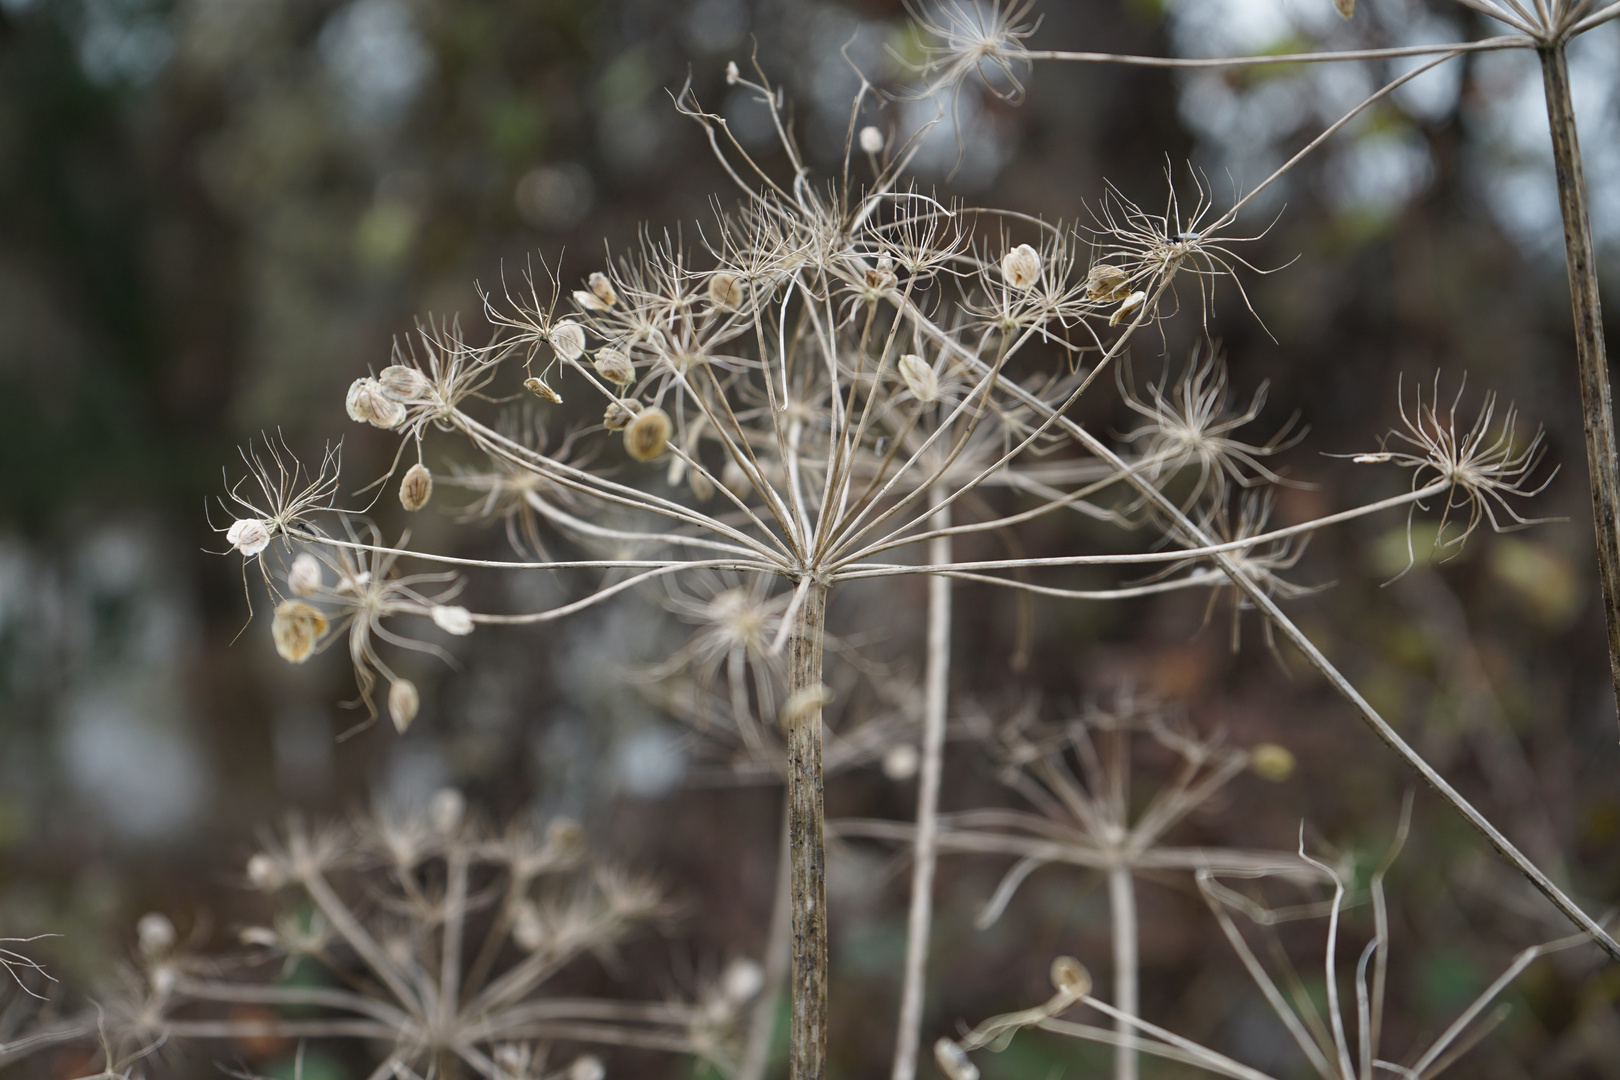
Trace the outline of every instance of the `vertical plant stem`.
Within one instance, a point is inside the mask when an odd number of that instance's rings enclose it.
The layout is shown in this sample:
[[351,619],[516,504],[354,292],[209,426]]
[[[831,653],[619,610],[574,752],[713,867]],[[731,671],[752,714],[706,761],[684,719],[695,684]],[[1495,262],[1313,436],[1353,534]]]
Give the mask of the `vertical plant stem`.
[[1133,874],[1130,866],[1122,862],[1110,867],[1108,874],[1114,960],[1114,1005],[1119,1014],[1115,1019],[1115,1029],[1122,1041],[1116,1045],[1115,1064],[1115,1080],[1138,1080],[1138,1055],[1134,1043],[1136,1030],[1125,1018],[1139,1016],[1137,913]]
[[791,1080],[820,1080],[824,1077],[827,1022],[827,922],[825,906],[825,863],[821,720],[824,622],[827,587],[811,581],[795,614],[788,642],[788,695],[784,710],[788,744],[788,820],[792,914],[792,993]]
[[782,986],[787,977],[791,956],[791,856],[788,826],[789,813],[784,792],[783,820],[779,848],[778,869],[773,908],[764,957],[762,990],[752,1012],[745,1053],[736,1080],[762,1080],[769,1061],[777,1025],[777,1012]]
[[[927,649],[925,672],[924,707],[917,818],[906,955],[896,1047],[892,1073],[893,1080],[914,1080],[925,994],[925,975],[929,949],[933,883],[937,858],[938,821],[937,811],[948,708],[951,624],[951,579],[937,574],[928,578]],[[952,543],[949,535],[931,538],[927,556],[929,564],[942,565],[952,561]],[[931,501],[937,508],[931,519],[929,528],[938,530],[950,527],[950,507],[938,507],[945,493],[937,484],[931,493]]]
[[1600,575],[1604,598],[1612,681],[1620,714],[1620,522],[1616,521],[1620,500],[1620,475],[1604,339],[1597,270],[1565,45],[1561,41],[1540,51],[1563,224],[1573,309],[1577,357]]

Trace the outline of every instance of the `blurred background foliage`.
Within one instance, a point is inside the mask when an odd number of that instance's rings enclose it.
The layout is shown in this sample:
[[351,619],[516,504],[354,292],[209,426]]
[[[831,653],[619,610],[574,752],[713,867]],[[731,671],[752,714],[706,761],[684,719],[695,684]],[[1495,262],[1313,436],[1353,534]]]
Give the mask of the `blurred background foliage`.
[[[761,948],[774,878],[775,793],[694,781],[690,747],[625,674],[680,640],[641,598],[542,631],[485,632],[457,645],[458,670],[422,663],[423,715],[406,738],[380,726],[340,744],[349,674],[333,656],[292,670],[274,658],[262,604],[209,524],[240,445],[269,431],[307,458],[342,437],[347,491],[387,468],[389,440],[344,418],[342,392],[422,316],[480,321],[478,293],[545,261],[575,281],[648,228],[700,247],[703,223],[736,196],[669,95],[687,79],[769,166],[781,167],[762,113],[724,84],[724,63],[752,56],[786,90],[807,155],[822,168],[837,165],[857,68],[891,84],[919,44],[901,3],[873,0],[0,0],[0,550],[0,929],[60,933],[43,956],[66,981],[90,986],[128,946],[135,916],[158,907],[200,938],[227,940],[254,907],[236,888],[246,839],[292,810],[331,814],[456,783],[485,814],[565,813],[671,886],[685,913],[667,939],[637,946],[651,986]],[[1513,535],[1479,535],[1441,564],[1425,556],[1407,575],[1404,520],[1372,518],[1316,538],[1294,579],[1333,587],[1292,604],[1299,620],[1422,750],[1594,911],[1620,896],[1620,764],[1595,582],[1566,285],[1534,58],[1484,53],[1423,78],[1337,138],[1253,215],[1255,273],[1218,294],[1214,326],[1241,396],[1270,381],[1258,431],[1299,412],[1312,432],[1290,453],[1280,518],[1298,521],[1399,490],[1399,477],[1322,455],[1372,450],[1393,421],[1400,379],[1499,393],[1546,429],[1557,474],[1531,511],[1552,521]],[[1130,686],[1177,703],[1199,730],[1289,746],[1299,769],[1281,784],[1248,777],[1186,828],[1187,841],[1292,848],[1298,829],[1375,861],[1413,781],[1301,664],[1269,652],[1251,616],[1231,653],[1226,610],[1180,594],[1116,608],[1040,601],[1027,611],[984,588],[958,585],[957,701],[995,717],[1033,701],[1052,716]],[[1085,226],[1110,184],[1145,206],[1163,205],[1168,169],[1187,195],[1190,160],[1222,201],[1254,181],[1375,84],[1362,67],[1194,73],[1050,65],[1034,70],[1018,108],[973,87],[919,160],[920,181],[952,195]],[[1418,793],[1415,839],[1391,880],[1396,909],[1391,1046],[1435,1030],[1519,948],[1562,931],[1451,815]],[[1327,0],[1050,0],[1032,46],[1207,55],[1357,43],[1400,44],[1490,33],[1451,3],[1365,0],[1356,22],[1341,25]],[[926,1032],[1040,998],[1049,956],[1067,950],[1106,971],[1106,901],[1080,873],[1044,870],[989,932],[972,926],[1004,865],[945,858]],[[1145,1012],[1265,1067],[1295,1068],[1187,881],[1143,886]],[[834,850],[834,1062],[840,1075],[877,1075],[887,1059],[904,935],[905,874],[890,850],[850,843]],[[1470,1058],[1471,1076],[1620,1076],[1620,977],[1570,960],[1533,967],[1491,1054]],[[1584,39],[1572,60],[1608,281],[1620,270],[1620,24]],[[851,590],[837,601],[901,675],[919,667],[921,590],[884,604]],[[831,815],[910,817],[915,789],[869,768],[829,781]],[[1098,1052],[1027,1035],[986,1066],[1005,1076],[1085,1075],[1102,1067]],[[946,810],[1008,800],[981,752],[958,745],[947,760]],[[451,496],[412,522],[417,542],[477,555],[504,551],[500,529],[456,529]],[[1032,555],[1064,550],[1082,525],[1052,517],[1025,537]],[[1198,344],[1172,337],[1164,355],[1133,356],[1139,385]],[[1119,433],[1130,417],[1099,395],[1086,418]],[[220,1051],[273,1071],[285,1046]],[[556,595],[554,583],[518,580],[519,596]],[[588,417],[549,413],[552,437]],[[1320,941],[1305,930],[1298,962],[1309,968]],[[649,1075],[686,1066],[635,1058]]]

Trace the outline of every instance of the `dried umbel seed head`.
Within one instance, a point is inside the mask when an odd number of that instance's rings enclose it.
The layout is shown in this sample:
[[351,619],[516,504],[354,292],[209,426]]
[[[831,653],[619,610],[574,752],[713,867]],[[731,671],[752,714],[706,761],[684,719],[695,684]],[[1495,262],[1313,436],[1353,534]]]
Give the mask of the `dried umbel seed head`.
[[899,781],[909,780],[916,775],[920,764],[920,758],[917,748],[909,743],[899,743],[889,748],[882,757],[881,766],[884,775],[892,780]]
[[891,257],[885,255],[877,259],[874,267],[866,271],[865,276],[866,284],[870,290],[881,292],[895,287],[898,279],[894,271],[894,263]]
[[174,945],[177,937],[175,928],[170,919],[160,913],[151,912],[142,916],[137,923],[137,940],[141,952],[148,957],[160,956],[170,951]]
[[557,355],[565,360],[572,361],[577,359],[585,352],[586,338],[583,328],[577,323],[563,319],[552,326],[549,336],[549,341]]
[[621,387],[629,385],[635,378],[634,368],[628,356],[621,350],[611,347],[605,347],[598,350],[593,362],[594,369],[608,382]]
[[387,702],[390,716],[398,732],[404,734],[418,713],[420,702],[418,691],[413,682],[404,678],[396,678],[390,685]]
[[254,887],[266,891],[270,891],[281,887],[285,882],[285,876],[276,860],[264,853],[259,853],[252,856],[248,861],[246,869],[247,878]]
[[419,401],[427,397],[431,390],[431,384],[428,378],[417,368],[405,365],[392,365],[383,369],[377,380],[383,394],[394,401],[405,403]]
[[898,370],[908,389],[918,401],[928,404],[936,402],[939,397],[939,380],[932,368],[917,354],[904,354],[898,362]]
[[1055,990],[1068,997],[1078,999],[1090,993],[1092,986],[1092,980],[1088,970],[1075,958],[1070,956],[1059,956],[1052,961],[1050,972],[1050,979]]
[[400,503],[405,510],[414,512],[423,508],[430,500],[433,488],[432,474],[423,463],[416,463],[410,467],[402,479],[399,490]]
[[632,399],[627,399],[622,401],[614,401],[609,403],[604,412],[603,422],[608,431],[622,431],[640,411],[640,404]]
[[464,636],[470,634],[474,627],[471,615],[467,608],[457,605],[437,605],[432,608],[431,615],[434,622],[440,629],[457,636]]
[[1088,299],[1099,302],[1114,302],[1123,298],[1126,294],[1128,275],[1122,268],[1108,264],[1100,263],[1093,266],[1088,273],[1085,284]]
[[356,422],[366,422],[383,429],[395,428],[406,419],[407,411],[403,405],[385,394],[382,385],[375,379],[367,377],[353,381],[346,397],[346,407],[349,417]]
[[618,303],[617,295],[606,275],[600,272],[593,272],[588,279],[589,290],[602,303],[610,307]]
[[1005,254],[1000,265],[1004,281],[1013,288],[1028,289],[1033,287],[1039,282],[1042,266],[1042,260],[1035,248],[1028,244],[1020,244]]
[[310,596],[319,590],[324,582],[320,563],[312,554],[305,552],[296,556],[286,576],[288,589],[294,596],[305,597]]
[[465,814],[466,805],[464,796],[455,788],[443,788],[433,794],[429,802],[427,814],[429,823],[435,833],[445,837],[454,832],[459,826]]
[[315,646],[328,630],[328,620],[318,609],[301,600],[285,600],[276,607],[272,621],[272,635],[277,652],[290,663],[301,664],[312,654]]
[[554,404],[560,404],[563,400],[559,394],[541,379],[537,377],[530,377],[524,381],[523,386],[534,395]]
[[1111,316],[1109,322],[1109,326],[1116,326],[1143,304],[1147,296],[1146,292],[1138,291],[1132,293],[1125,298]]
[[661,456],[666,450],[673,427],[668,414],[660,408],[654,406],[643,409],[624,427],[624,438],[626,450],[630,457],[639,462],[651,462]]
[[585,1054],[575,1059],[570,1065],[567,1071],[567,1080],[604,1080],[606,1074],[604,1063],[594,1055]]
[[1295,769],[1296,759],[1292,752],[1280,745],[1273,743],[1261,743],[1251,749],[1249,762],[1251,769],[1262,778],[1275,782],[1280,782],[1289,778]]
[[271,528],[268,522],[257,519],[237,519],[228,529],[226,535],[227,541],[235,548],[250,557],[257,555],[267,548],[271,539]]
[[877,127],[868,125],[862,128],[859,133],[858,138],[860,149],[867,154],[878,154],[883,148],[885,140],[882,133]]
[[980,1073],[961,1046],[949,1038],[942,1037],[935,1043],[934,1050],[936,1061],[943,1075],[949,1080],[978,1080]]
[[742,283],[735,275],[722,271],[718,271],[711,275],[708,284],[708,294],[711,300],[716,306],[727,309],[736,309],[742,305],[744,297]]

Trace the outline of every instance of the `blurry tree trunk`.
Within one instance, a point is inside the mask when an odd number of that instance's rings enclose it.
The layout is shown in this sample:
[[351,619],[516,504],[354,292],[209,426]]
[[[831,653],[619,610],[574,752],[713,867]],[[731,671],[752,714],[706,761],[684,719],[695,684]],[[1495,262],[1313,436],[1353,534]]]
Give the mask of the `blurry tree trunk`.
[[791,1080],[820,1080],[824,1077],[827,1021],[827,923],[825,907],[825,867],[821,713],[825,690],[822,682],[824,621],[827,586],[809,581],[794,616],[788,643],[788,690],[783,719],[787,726],[792,916],[792,975]]
[[1564,44],[1560,43],[1540,51],[1563,224],[1572,299],[1578,365],[1600,576],[1603,591],[1611,667],[1618,713],[1620,709],[1620,523],[1616,520],[1620,501],[1620,479],[1596,265],[1585,182]]

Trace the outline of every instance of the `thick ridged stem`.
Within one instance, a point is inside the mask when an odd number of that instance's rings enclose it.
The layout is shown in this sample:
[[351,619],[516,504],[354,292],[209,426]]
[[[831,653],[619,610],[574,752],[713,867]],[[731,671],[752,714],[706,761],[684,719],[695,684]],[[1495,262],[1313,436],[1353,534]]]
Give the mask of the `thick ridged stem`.
[[1603,591],[1612,681],[1620,714],[1620,523],[1616,520],[1620,501],[1620,475],[1604,339],[1597,270],[1588,207],[1588,201],[1564,44],[1539,50],[1563,222],[1573,310],[1576,347],[1600,577]]
[[[935,574],[928,579],[927,653],[925,669],[924,718],[919,781],[917,821],[905,967],[892,1080],[914,1080],[921,1024],[925,999],[925,978],[931,925],[932,893],[938,849],[938,805],[948,708],[951,624],[951,579]],[[929,542],[928,561],[935,566],[950,563],[952,556],[951,536],[936,536]],[[930,529],[947,529],[951,523],[949,506],[937,509],[930,522]],[[943,493],[937,486],[931,498],[937,506]]]
[[1120,1014],[1115,1021],[1115,1030],[1122,1038],[1115,1051],[1115,1080],[1138,1080],[1138,1056],[1134,1041],[1137,1031],[1125,1018],[1139,1016],[1138,947],[1137,912],[1132,869],[1128,864],[1120,863],[1109,868],[1108,875],[1114,958],[1114,1005]]
[[792,975],[791,1080],[824,1080],[827,1024],[827,936],[821,719],[824,622],[827,587],[810,581],[794,616],[788,643],[788,698],[784,707],[788,752],[790,874],[792,902]]

